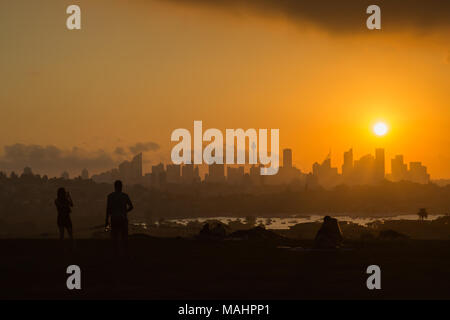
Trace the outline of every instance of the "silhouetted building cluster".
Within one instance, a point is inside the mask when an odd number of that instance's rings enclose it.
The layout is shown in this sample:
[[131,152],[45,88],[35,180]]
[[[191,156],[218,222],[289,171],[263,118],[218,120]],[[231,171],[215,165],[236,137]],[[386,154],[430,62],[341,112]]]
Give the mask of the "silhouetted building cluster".
[[379,148],[375,150],[375,157],[371,154],[364,155],[359,160],[354,160],[353,155],[353,149],[344,152],[344,161],[342,167],[342,171],[340,184],[355,185],[369,185],[381,183],[385,178],[385,153],[384,149]]
[[328,154],[324,161],[320,164],[317,162],[314,163],[312,169],[312,179],[310,179],[310,183],[312,183],[314,187],[316,184],[325,187],[336,186],[334,185],[340,184],[340,177],[338,173],[338,169],[331,166],[331,156],[332,155]]
[[[403,160],[403,156],[399,155],[392,159],[392,174],[386,174],[385,163],[385,151],[381,148],[375,149],[375,155],[368,154],[354,160],[353,149],[346,151],[343,156],[343,164],[340,173],[337,167],[332,166],[330,153],[321,163],[315,162],[312,167],[312,172],[307,174],[293,166],[292,149],[283,149],[282,165],[276,175],[264,176],[260,174],[261,166],[257,165],[248,166],[238,165],[228,166],[224,164],[215,164],[207,165],[207,172],[202,180],[199,171],[199,166],[192,164],[179,165],[171,164],[166,165],[162,163],[152,166],[151,172],[143,175],[142,164],[142,154],[138,154],[130,161],[124,161],[115,169],[97,175],[91,176],[94,181],[111,183],[118,178],[128,184],[139,184],[149,187],[160,188],[166,185],[203,183],[216,184],[225,184],[237,186],[284,185],[293,184],[307,188],[323,187],[328,188],[343,184],[348,185],[372,185],[379,184],[386,179],[393,181],[410,181],[425,184],[430,181],[430,177],[425,166],[418,162],[411,162],[408,167]],[[81,179],[88,179],[89,175],[86,169],[81,173]]]
[[89,179],[89,173],[87,169],[85,168],[84,168],[81,173],[80,178],[81,176],[81,179],[85,180]]
[[403,155],[398,155],[393,159],[391,161],[391,174],[387,178],[392,181],[396,182],[397,181],[408,181],[425,184],[429,183],[430,179],[430,175],[427,172],[427,167],[422,165],[421,162],[410,162],[409,167],[404,163]]
[[130,184],[143,184],[142,165],[142,153],[138,153],[131,161],[125,161],[119,164],[118,168],[115,168],[106,172],[91,176],[95,182],[104,183],[111,183],[116,180],[121,180],[125,183]]
[[352,149],[344,152],[342,170],[340,175],[337,169],[331,166],[331,159],[330,155],[320,164],[316,162],[313,166],[312,176],[309,181],[311,185],[317,184],[324,187],[332,187],[340,184],[351,185],[373,185],[378,184],[385,180],[398,181],[408,181],[425,184],[430,183],[430,176],[427,172],[427,168],[419,162],[410,162],[409,169],[403,160],[403,155],[397,155],[391,162],[392,174],[386,174],[385,163],[385,150],[379,147],[375,151],[375,156],[371,154],[364,155],[359,160],[354,160]]
[[292,153],[292,149],[284,149],[283,152],[282,167],[281,165],[277,174],[272,176],[264,176],[263,181],[266,184],[271,185],[276,184],[274,185],[281,184],[297,184],[306,185],[306,175],[301,172],[300,170],[293,166]]

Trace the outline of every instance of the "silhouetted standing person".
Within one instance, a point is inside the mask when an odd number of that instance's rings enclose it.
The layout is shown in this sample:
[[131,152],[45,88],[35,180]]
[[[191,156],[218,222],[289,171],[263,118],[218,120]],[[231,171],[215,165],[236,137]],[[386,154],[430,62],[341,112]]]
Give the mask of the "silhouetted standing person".
[[58,214],[57,219],[57,223],[59,230],[60,240],[64,240],[64,232],[66,228],[68,233],[71,242],[73,242],[73,231],[72,224],[70,216],[71,211],[71,207],[73,207],[73,202],[71,198],[70,193],[65,190],[62,186],[57,192],[57,197],[55,203],[57,210]]
[[122,242],[122,246],[126,252],[128,249],[128,224],[127,213],[133,209],[132,203],[128,195],[122,192],[122,182],[118,179],[114,184],[115,191],[107,196],[107,203],[106,218],[105,227],[109,226],[109,219],[111,219],[111,232],[114,252],[116,255],[119,251],[120,241]]

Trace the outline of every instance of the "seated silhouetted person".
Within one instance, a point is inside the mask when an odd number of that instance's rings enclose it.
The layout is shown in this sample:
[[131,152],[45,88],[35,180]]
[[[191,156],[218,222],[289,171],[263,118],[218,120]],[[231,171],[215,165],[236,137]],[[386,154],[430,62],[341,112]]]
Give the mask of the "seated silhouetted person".
[[315,246],[318,248],[338,248],[342,244],[343,238],[341,230],[338,223],[337,219],[333,218],[329,216],[325,216],[323,223],[317,234],[315,238]]
[[109,219],[111,219],[111,232],[113,244],[114,252],[116,254],[118,254],[120,246],[120,241],[122,244],[122,246],[125,252],[128,252],[128,222],[127,215],[133,208],[132,202],[127,194],[122,192],[122,182],[118,179],[114,184],[115,191],[107,196],[107,203],[106,218],[105,227],[109,226]]
[[223,224],[221,223],[217,223],[215,227],[211,230],[211,232],[214,237],[223,238],[226,236],[226,230]]
[[55,205],[57,209],[58,216],[57,217],[57,223],[59,231],[60,240],[64,240],[64,233],[65,229],[67,229],[70,240],[73,241],[72,223],[70,216],[71,211],[71,207],[73,207],[73,203],[69,193],[62,187],[57,190],[57,197],[55,201]]
[[226,231],[224,225],[220,223],[218,223],[212,228],[210,228],[210,224],[206,222],[200,231],[198,236],[202,239],[215,240],[224,238],[226,235]]
[[202,237],[210,237],[211,235],[211,231],[209,225],[209,223],[205,223],[201,230],[200,229],[199,236]]

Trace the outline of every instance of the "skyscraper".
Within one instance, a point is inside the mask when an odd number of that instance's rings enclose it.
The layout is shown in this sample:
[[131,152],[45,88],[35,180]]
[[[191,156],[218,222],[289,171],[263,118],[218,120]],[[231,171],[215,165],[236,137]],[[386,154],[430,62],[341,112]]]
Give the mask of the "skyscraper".
[[283,167],[286,168],[291,168],[292,166],[292,150],[290,149],[284,149],[283,152]]
[[425,184],[429,183],[430,177],[428,173],[427,172],[427,167],[423,166],[420,162],[410,162],[410,169],[408,174],[409,178],[409,180],[413,182]]
[[221,183],[225,182],[225,168],[224,164],[217,164],[215,163],[208,166],[208,182],[213,183]]
[[375,158],[372,154],[368,154],[363,156],[358,160],[354,161],[354,184],[364,185],[369,184],[369,185],[374,183],[375,171],[375,162],[376,162]]
[[351,175],[353,170],[353,150],[351,149],[345,152],[344,153],[344,161],[342,167],[342,174],[346,182],[347,182]]
[[29,166],[25,167],[23,170],[23,174],[21,175],[25,175],[32,176],[33,174],[31,167],[27,167]]
[[134,157],[131,161],[125,161],[120,164],[119,167],[120,178],[126,182],[127,183],[139,183],[142,177],[142,153],[140,153]]
[[250,180],[253,185],[258,186],[262,184],[263,184],[263,180],[264,176],[261,175],[260,172],[262,166],[260,165],[252,165],[250,168]]
[[69,180],[70,176],[69,178],[69,173],[66,171],[65,171],[61,174],[61,178],[65,180]]
[[227,181],[229,184],[236,185],[242,184],[244,181],[244,166],[232,167],[228,166],[227,169]]
[[138,153],[132,160],[131,163],[132,176],[136,179],[140,179],[142,176],[142,164],[143,162],[142,153]]
[[182,176],[181,178],[183,183],[186,184],[192,184],[194,181],[194,165],[192,164],[184,164],[182,168]]
[[337,167],[331,167],[331,155],[329,154],[321,164],[317,162],[313,164],[313,174],[320,185],[324,187],[331,187],[337,185],[340,181]]
[[165,172],[163,163],[160,163],[160,164],[152,166],[151,179],[151,186],[158,188],[165,184],[166,180],[166,172]]
[[181,181],[181,166],[176,164],[169,164],[165,167],[167,167],[166,178],[168,183],[180,183]]
[[377,148],[375,151],[375,164],[374,181],[375,183],[383,181],[385,177],[385,150],[382,148]]
[[407,180],[407,176],[408,172],[407,166],[404,162],[404,158],[403,155],[396,155],[394,159],[391,160],[391,177],[392,181],[398,181]]
[[81,173],[80,178],[81,176],[81,179],[85,180],[89,179],[89,173],[87,169],[85,168],[84,168]]

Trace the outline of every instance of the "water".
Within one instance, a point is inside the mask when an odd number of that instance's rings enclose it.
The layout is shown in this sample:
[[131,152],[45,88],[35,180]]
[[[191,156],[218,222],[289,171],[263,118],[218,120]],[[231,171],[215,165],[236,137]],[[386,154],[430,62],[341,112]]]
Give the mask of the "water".
[[[263,224],[268,229],[286,229],[297,224],[316,222],[322,222],[324,215],[310,215],[312,216],[279,218],[278,217],[270,218],[256,217],[256,225]],[[372,222],[377,221],[404,220],[418,220],[418,215],[396,215],[398,216],[380,217],[362,217],[340,216],[334,216],[340,221],[350,222],[364,226]],[[176,219],[166,220],[167,222],[180,224],[181,225],[186,225],[190,222],[194,222],[196,221],[202,223],[208,220],[217,220],[225,224],[234,221],[239,221],[245,224],[246,218],[214,217],[210,218],[194,218]],[[436,219],[444,215],[429,215],[427,219],[428,221]]]

